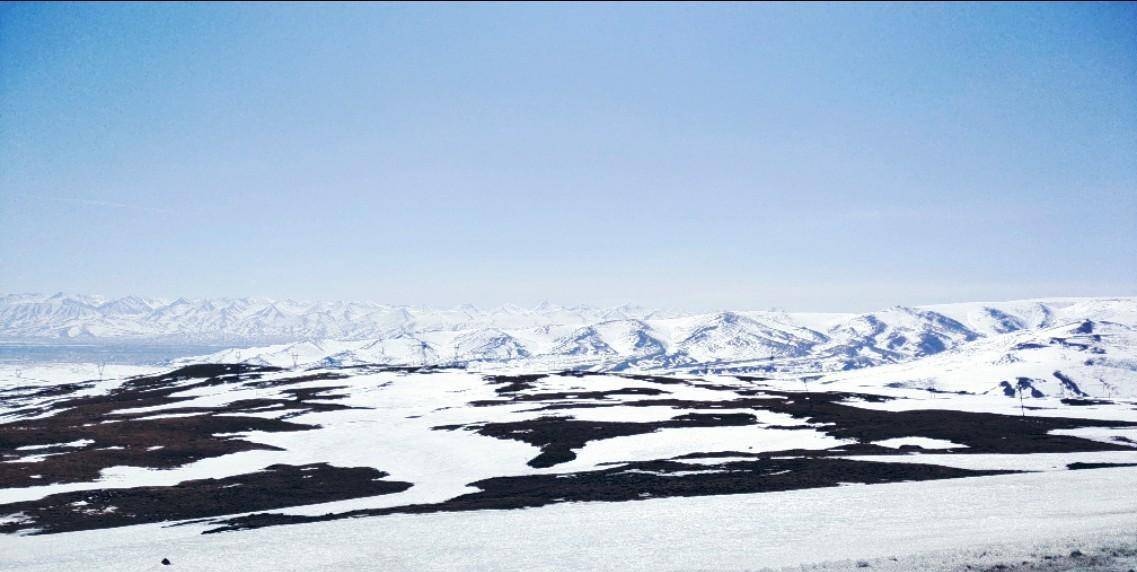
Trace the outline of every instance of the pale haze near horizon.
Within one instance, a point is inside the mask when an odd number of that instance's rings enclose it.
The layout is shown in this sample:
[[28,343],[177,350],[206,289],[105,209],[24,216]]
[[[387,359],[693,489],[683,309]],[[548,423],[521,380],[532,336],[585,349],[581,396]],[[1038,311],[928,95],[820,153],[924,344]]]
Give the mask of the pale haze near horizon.
[[0,5],[0,290],[177,296],[260,296],[424,304],[632,303],[689,309],[782,307],[793,310],[856,311],[892,305],[1039,297],[1137,294],[1137,4],[953,5],[182,5]]

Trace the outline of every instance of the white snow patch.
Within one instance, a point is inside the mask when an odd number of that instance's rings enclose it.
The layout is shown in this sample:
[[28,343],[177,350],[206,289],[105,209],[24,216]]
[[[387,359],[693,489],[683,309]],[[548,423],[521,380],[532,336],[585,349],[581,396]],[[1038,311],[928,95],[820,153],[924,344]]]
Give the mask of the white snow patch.
[[71,442],[51,444],[22,446],[15,449],[18,451],[26,451],[60,447],[75,448],[84,447],[94,443],[94,440],[86,439],[82,439]]
[[758,452],[791,449],[824,449],[854,442],[838,439],[810,429],[770,429],[757,426],[697,427],[663,429],[649,434],[627,436],[590,442],[577,453],[577,459],[549,468],[546,472],[564,472],[593,469],[604,463],[613,463],[629,461],[642,461],[669,458],[692,453],[725,451]]

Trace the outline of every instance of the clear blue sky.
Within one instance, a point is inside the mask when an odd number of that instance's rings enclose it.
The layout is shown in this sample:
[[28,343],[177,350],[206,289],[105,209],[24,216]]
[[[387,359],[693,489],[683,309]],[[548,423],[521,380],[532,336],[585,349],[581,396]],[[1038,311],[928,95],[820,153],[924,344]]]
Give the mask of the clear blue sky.
[[179,296],[252,295],[322,299],[359,298],[398,303],[637,303],[693,308],[869,309],[886,305],[1043,296],[1137,294],[1137,4],[954,5],[122,5],[0,4],[0,290]]

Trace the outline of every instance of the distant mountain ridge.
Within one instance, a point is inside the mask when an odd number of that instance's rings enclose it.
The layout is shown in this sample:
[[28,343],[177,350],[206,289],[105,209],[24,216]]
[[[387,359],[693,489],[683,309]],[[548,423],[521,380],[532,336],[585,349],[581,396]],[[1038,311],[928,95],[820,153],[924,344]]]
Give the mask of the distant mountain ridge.
[[1002,391],[1021,383],[1051,394],[1080,386],[1105,395],[1137,388],[1137,298],[1075,298],[897,307],[866,313],[790,313],[778,311],[727,311],[692,315],[633,306],[611,308],[567,307],[544,303],[530,310],[511,305],[487,310],[469,306],[439,309],[360,302],[302,302],[253,298],[161,301],[136,297],[114,299],[56,294],[52,296],[12,295],[0,297],[0,338],[143,343],[170,340],[212,341],[251,347],[180,360],[184,362],[241,362],[277,366],[430,365],[489,370],[557,371],[568,370],[821,375],[820,383],[856,382],[869,374],[871,383],[921,387],[951,387]]
[[57,293],[53,295],[29,294],[0,295],[0,339],[100,340],[115,339],[120,340],[230,343],[267,343],[326,338],[361,339],[384,337],[409,332],[489,328],[531,328],[545,326],[579,325],[608,320],[674,317],[683,314],[628,305],[609,308],[582,306],[564,307],[545,302],[532,309],[509,305],[483,310],[469,304],[453,308],[437,308],[393,305],[362,301],[333,301],[311,302],[257,298],[160,299],[131,296],[113,299],[90,295]]
[[[436,327],[429,330],[400,329],[383,336],[365,339],[325,338],[240,350],[230,350],[197,359],[201,361],[239,361],[281,366],[309,364],[347,365],[378,364],[418,366],[435,365],[496,369],[552,370],[585,369],[608,371],[769,372],[837,372],[895,364],[916,363],[932,357],[984,346],[980,342],[1029,337],[1049,340],[1047,331],[1094,327],[1114,334],[1089,338],[1095,345],[1092,351],[1128,358],[1137,338],[1137,298],[1092,298],[891,308],[864,314],[800,314],[764,311],[736,312],[732,311],[661,318],[627,318],[578,323],[547,323],[537,326],[503,327]],[[1087,356],[1065,352],[1063,359],[1086,361]],[[1011,362],[1018,357],[1002,353],[998,359]]]

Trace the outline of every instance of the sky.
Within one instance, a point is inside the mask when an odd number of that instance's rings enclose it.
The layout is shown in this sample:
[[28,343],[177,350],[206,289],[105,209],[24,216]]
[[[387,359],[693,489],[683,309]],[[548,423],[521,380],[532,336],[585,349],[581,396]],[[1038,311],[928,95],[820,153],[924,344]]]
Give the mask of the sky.
[[1137,295],[1137,4],[496,4],[277,4],[4,4],[0,5],[0,290],[164,296],[261,296],[425,304],[633,303],[686,309],[753,308],[855,312],[894,305],[1059,296]]

